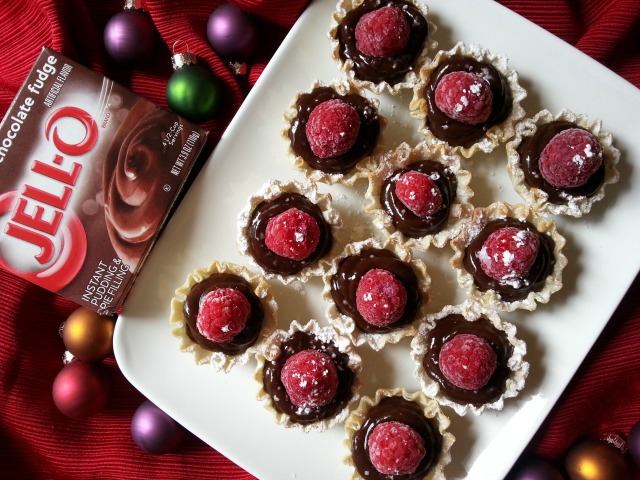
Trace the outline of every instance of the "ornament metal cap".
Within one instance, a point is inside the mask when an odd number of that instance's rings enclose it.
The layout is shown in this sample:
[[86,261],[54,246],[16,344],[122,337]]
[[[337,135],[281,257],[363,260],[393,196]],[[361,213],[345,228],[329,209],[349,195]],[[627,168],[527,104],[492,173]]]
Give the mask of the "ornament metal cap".
[[133,9],[142,9],[142,0],[125,0],[124,5],[124,10]]
[[[177,40],[173,45],[172,50],[173,54],[171,60],[173,69],[175,70],[186,65],[193,65],[197,64],[197,60],[195,55],[188,50],[188,45],[185,41],[181,40]],[[178,53],[176,51],[176,47],[183,43],[186,47],[186,51]]]

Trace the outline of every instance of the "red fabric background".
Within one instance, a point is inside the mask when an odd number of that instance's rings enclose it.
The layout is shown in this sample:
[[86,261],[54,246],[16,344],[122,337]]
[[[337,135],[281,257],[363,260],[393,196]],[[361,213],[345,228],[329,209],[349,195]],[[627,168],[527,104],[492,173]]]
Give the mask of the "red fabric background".
[[[108,410],[87,420],[72,420],[59,413],[51,399],[51,384],[62,366],[63,344],[57,328],[77,306],[0,270],[0,477],[11,479],[125,479],[134,477],[172,479],[247,479],[254,478],[191,435],[177,452],[156,457],[142,453],[131,440],[130,423],[134,411],[145,399],[121,375],[113,358],[106,361],[113,385]],[[165,85],[171,73],[169,48],[163,48],[145,69],[122,69],[109,60],[102,45],[102,32],[107,19],[122,8],[122,1],[40,0],[0,0],[0,115],[4,115],[42,45],[46,45],[122,83],[156,103],[166,106]],[[558,461],[574,440],[615,432],[625,437],[634,423],[640,419],[640,383],[638,379],[640,332],[640,280],[636,280],[596,345],[527,451]],[[499,2],[551,31],[640,87],[640,3],[636,0],[504,0]],[[204,34],[207,17],[222,1],[184,0],[177,2],[150,0],[145,3],[165,43],[171,46],[176,39],[187,40],[191,51],[224,82],[229,93],[224,115],[205,125],[217,140],[242,101],[247,89],[256,81],[279,42],[307,4],[307,0],[236,0],[231,2],[259,16],[261,32],[260,50],[250,66],[247,85],[240,85],[208,45]]]

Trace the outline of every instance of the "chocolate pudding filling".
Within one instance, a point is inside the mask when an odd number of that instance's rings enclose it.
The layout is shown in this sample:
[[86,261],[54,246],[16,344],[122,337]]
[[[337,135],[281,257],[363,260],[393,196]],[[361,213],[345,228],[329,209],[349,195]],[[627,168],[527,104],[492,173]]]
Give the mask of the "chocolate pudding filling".
[[[468,321],[460,314],[452,314],[437,321],[436,325],[429,333],[427,339],[428,350],[422,361],[422,365],[429,377],[439,384],[441,393],[446,397],[458,403],[478,406],[497,400],[504,393],[506,386],[506,380],[510,373],[508,366],[508,361],[513,352],[513,346],[509,343],[506,333],[498,329],[486,318],[480,318],[475,321]],[[478,390],[468,390],[458,387],[449,381],[440,370],[439,357],[442,346],[459,334],[472,334],[484,339],[491,347],[497,355],[496,369],[486,384]]]
[[[429,34],[429,27],[427,21],[419,10],[410,2],[399,0],[365,0],[360,6],[348,12],[338,28],[337,37],[340,45],[339,52],[342,61],[352,60],[354,73],[358,79],[379,83],[384,81],[391,85],[401,82],[406,74],[410,70],[422,51]],[[401,8],[409,25],[410,31],[408,43],[400,54],[388,57],[376,57],[363,54],[356,47],[355,29],[358,22],[363,15],[383,7],[396,5]]]
[[[331,277],[331,294],[337,308],[341,313],[352,318],[360,330],[366,333],[383,333],[395,330],[412,323],[415,319],[423,300],[423,294],[420,288],[417,276],[410,264],[401,260],[391,251],[383,249],[366,248],[359,254],[347,257],[341,260],[336,273]],[[392,273],[403,285],[407,294],[406,304],[401,317],[395,322],[387,326],[378,326],[368,323],[357,310],[356,295],[358,284],[364,275],[371,269],[383,269]]]
[[[264,314],[260,300],[255,294],[250,284],[243,278],[235,274],[217,273],[194,285],[191,289],[184,303],[183,312],[186,322],[186,332],[189,338],[202,347],[210,351],[219,352],[229,355],[236,355],[245,351],[256,342],[261,330]],[[226,342],[215,342],[208,339],[200,333],[197,327],[197,318],[201,301],[206,294],[220,288],[233,288],[243,294],[249,302],[251,309],[250,315],[243,330],[230,340]]]
[[[355,434],[352,440],[352,458],[356,469],[363,478],[375,480],[400,480],[421,479],[425,477],[438,461],[442,448],[442,437],[433,421],[425,416],[421,407],[416,403],[405,399],[399,396],[392,396],[383,399],[369,411],[363,424]],[[415,430],[423,440],[426,453],[414,473],[407,475],[388,475],[380,473],[371,463],[368,445],[368,439],[375,426],[389,421],[396,421],[407,425]]]
[[[377,110],[367,99],[357,94],[340,95],[333,89],[329,87],[317,87],[312,92],[301,95],[296,104],[297,116],[292,122],[288,134],[293,151],[305,161],[311,168],[331,174],[343,174],[349,171],[363,158],[370,155],[377,143],[381,128]],[[311,149],[306,133],[306,126],[310,115],[314,108],[322,103],[335,99],[339,99],[350,105],[357,111],[360,118],[360,128],[354,144],[346,153],[333,158],[321,158],[316,156]]]
[[[379,198],[382,206],[390,217],[395,229],[412,238],[418,238],[437,233],[442,230],[449,216],[451,206],[456,197],[457,179],[454,173],[444,165],[435,161],[427,160],[414,163],[402,169],[397,170],[383,182]],[[395,186],[400,177],[408,171],[417,171],[430,177],[439,189],[442,197],[442,207],[431,216],[420,217],[407,208],[397,196],[395,192]]]
[[[303,195],[293,192],[282,194],[276,198],[261,203],[253,210],[247,235],[249,250],[255,261],[265,270],[278,274],[288,275],[297,273],[329,252],[333,243],[331,227],[324,219],[321,209]],[[316,221],[320,229],[320,237],[318,245],[311,255],[302,260],[290,259],[279,255],[270,250],[265,243],[265,232],[269,220],[291,208],[295,208],[312,216]]]
[[[280,345],[280,355],[273,361],[266,361],[263,370],[263,384],[265,392],[270,395],[274,408],[279,412],[289,415],[292,421],[305,425],[336,416],[348,403],[353,395],[352,389],[356,374],[349,367],[349,358],[348,354],[341,352],[332,341],[324,341],[312,334],[298,331],[291,336]],[[288,358],[297,353],[308,349],[312,349],[328,354],[334,363],[338,376],[338,389],[332,401],[321,407],[298,407],[292,404],[281,380],[281,372]]]
[[[508,217],[507,218],[494,220],[488,223],[466,248],[463,264],[466,270],[473,276],[475,284],[480,291],[495,290],[503,301],[512,302],[526,298],[530,292],[541,291],[548,276],[552,273],[555,263],[554,251],[556,243],[547,235],[541,235],[532,223]],[[489,276],[483,271],[478,254],[487,238],[495,231],[505,227],[514,227],[533,232],[538,235],[540,241],[538,255],[526,276],[520,279],[497,280]]]
[[[461,55],[454,55],[439,64],[431,74],[429,82],[424,93],[429,112],[426,119],[426,126],[432,132],[434,136],[454,146],[470,147],[483,137],[490,128],[505,121],[511,113],[513,98],[507,79],[490,63],[483,62]],[[488,83],[493,95],[492,109],[489,116],[485,122],[473,125],[462,123],[448,116],[437,107],[435,101],[435,91],[440,80],[444,75],[457,71],[462,71],[478,75]]]
[[524,173],[525,181],[529,186],[540,189],[548,194],[548,201],[555,204],[566,204],[572,198],[584,196],[589,197],[593,196],[604,183],[605,173],[605,167],[604,162],[593,174],[583,186],[568,188],[557,187],[547,182],[541,175],[538,164],[540,155],[551,139],[564,130],[575,128],[582,128],[571,122],[558,120],[538,126],[536,131],[532,136],[524,138],[517,149],[520,160],[520,167]]

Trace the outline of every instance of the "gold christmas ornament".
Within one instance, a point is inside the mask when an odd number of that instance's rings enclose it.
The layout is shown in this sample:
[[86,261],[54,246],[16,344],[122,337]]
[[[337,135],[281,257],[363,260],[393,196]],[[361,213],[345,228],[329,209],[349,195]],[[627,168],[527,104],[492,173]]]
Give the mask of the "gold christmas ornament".
[[84,307],[80,307],[70,314],[64,325],[62,331],[62,338],[66,348],[75,357],[81,360],[88,361],[94,361],[103,359],[111,354],[115,319],[111,317],[98,314]]
[[624,457],[618,449],[610,444],[599,440],[589,439],[585,439],[577,442],[569,449],[565,458],[565,468],[571,480],[630,480],[629,470]]

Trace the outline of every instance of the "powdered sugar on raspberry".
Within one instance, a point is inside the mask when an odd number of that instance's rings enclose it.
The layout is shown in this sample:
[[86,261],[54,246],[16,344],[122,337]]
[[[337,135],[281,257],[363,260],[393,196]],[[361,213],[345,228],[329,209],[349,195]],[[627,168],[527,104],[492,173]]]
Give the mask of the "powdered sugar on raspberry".
[[542,177],[552,185],[562,188],[574,188],[584,185],[588,180],[601,166],[603,159],[602,149],[596,137],[589,132],[580,128],[571,128],[562,131],[553,137],[541,152],[539,159],[539,167]]
[[306,259],[310,255],[314,252],[318,245],[320,237],[320,229],[315,219],[307,213],[295,208],[291,208],[269,219],[265,232],[265,243],[268,248],[275,253],[283,257],[299,261]]
[[527,275],[537,257],[540,241],[537,233],[524,229],[513,227],[503,227],[490,234],[477,254],[482,270],[491,278],[501,281],[518,281]]
[[459,334],[444,344],[441,349],[438,360],[440,369],[446,378],[457,387],[467,390],[476,390],[482,388],[490,379],[497,366],[497,355],[486,340],[478,336],[470,334]]
[[251,312],[251,307],[246,297],[238,290],[231,288],[220,288],[207,293],[202,299],[200,303],[196,321],[196,326],[198,330],[203,336],[212,341],[220,343],[229,341],[244,329]]
[[395,421],[389,421],[378,424],[374,427],[367,439],[367,446],[371,463],[381,473],[385,475],[408,475],[414,473],[426,453],[426,451],[423,438],[411,427],[403,423]]
[[490,116],[492,109],[493,95],[488,83],[481,77],[472,73],[461,71],[454,71],[443,76],[436,87],[435,96],[435,104],[446,115],[460,122],[473,125],[485,122]]
[[339,382],[336,367],[328,354],[315,350],[303,350],[288,358],[281,372],[281,380],[293,405],[304,408],[313,408],[325,406],[332,401],[337,391]]
[[398,320],[403,314],[407,299],[407,293],[403,284],[389,271],[382,269],[372,269],[365,273],[358,284],[356,291],[356,307],[361,316],[370,324],[378,326],[387,326]]
[[425,218],[430,216],[437,212],[442,206],[442,194],[433,180],[428,175],[415,171],[409,171],[402,174],[396,183],[395,188],[396,195],[405,206],[415,214],[420,217]]
[[397,55],[403,51],[408,42],[410,34],[410,26],[404,14],[400,8],[395,6],[387,6],[372,11],[362,16],[359,20],[355,29],[356,45],[357,50],[366,55],[378,57],[385,57]]
[[321,159],[332,158],[342,155],[349,151],[356,141],[360,126],[360,117],[356,109],[351,105],[340,99],[333,99],[324,102],[315,107],[310,114],[305,129],[310,148],[314,154]]

